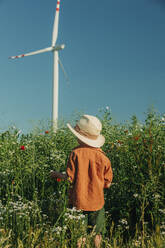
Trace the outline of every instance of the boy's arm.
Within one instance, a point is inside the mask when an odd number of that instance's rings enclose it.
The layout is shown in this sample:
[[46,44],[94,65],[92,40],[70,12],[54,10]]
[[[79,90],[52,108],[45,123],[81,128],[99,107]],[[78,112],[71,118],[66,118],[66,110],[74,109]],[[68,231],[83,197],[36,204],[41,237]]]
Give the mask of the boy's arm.
[[54,179],[55,178],[63,179],[64,180],[68,180],[72,183],[74,179],[75,173],[75,164],[76,156],[73,151],[70,155],[67,165],[67,167],[66,172],[62,172],[61,174],[61,172],[53,171],[50,172],[50,177]]
[[66,173],[57,172],[55,171],[51,171],[50,174],[51,178],[54,178],[52,179],[57,178],[58,178],[62,179],[67,180],[68,177]]
[[66,172],[69,180],[72,184],[75,178],[75,174],[76,170],[75,167],[77,159],[76,154],[72,151],[68,160]]
[[104,188],[109,188],[111,184],[113,177],[113,173],[111,165],[111,164],[110,160],[105,169],[104,176]]

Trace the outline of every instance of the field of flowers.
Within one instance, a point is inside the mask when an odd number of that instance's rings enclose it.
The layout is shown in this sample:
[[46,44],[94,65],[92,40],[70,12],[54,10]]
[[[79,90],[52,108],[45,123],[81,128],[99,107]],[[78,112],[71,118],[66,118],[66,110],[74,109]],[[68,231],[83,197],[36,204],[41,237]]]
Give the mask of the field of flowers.
[[[82,236],[87,236],[86,247],[93,247],[93,233],[87,235],[86,232],[84,215],[79,211],[68,208],[68,203],[67,193],[69,185],[68,181],[52,180],[50,177],[50,170],[64,171],[66,167],[66,162],[69,154],[73,147],[77,145],[77,141],[65,125],[61,125],[57,132],[45,131],[50,129],[39,130],[28,134],[23,134],[15,128],[10,128],[6,131],[0,132],[0,248],[34,248],[76,247],[77,239]],[[129,123],[121,124],[117,124],[112,121],[110,112],[107,108],[101,116],[103,127],[103,134],[106,139],[103,149],[111,161],[114,174],[113,182],[110,188],[105,190],[106,228],[106,233],[102,243],[102,247],[122,248],[145,247],[154,247],[161,248],[165,247],[165,116],[154,112],[147,113],[145,122],[141,124],[134,115]]]

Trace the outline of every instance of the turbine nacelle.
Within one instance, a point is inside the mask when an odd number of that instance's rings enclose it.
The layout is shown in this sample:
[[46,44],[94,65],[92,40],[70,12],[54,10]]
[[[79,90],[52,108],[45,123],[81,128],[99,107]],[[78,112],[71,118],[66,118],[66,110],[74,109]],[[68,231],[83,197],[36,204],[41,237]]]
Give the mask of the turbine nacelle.
[[59,45],[52,46],[52,51],[56,51],[63,50],[65,47],[65,45],[63,44]]

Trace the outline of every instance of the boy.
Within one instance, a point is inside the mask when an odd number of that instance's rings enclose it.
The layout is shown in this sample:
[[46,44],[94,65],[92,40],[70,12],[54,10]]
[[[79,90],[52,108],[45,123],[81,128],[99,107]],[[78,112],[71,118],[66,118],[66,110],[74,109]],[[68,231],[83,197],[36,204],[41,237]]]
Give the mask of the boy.
[[[76,136],[78,140],[79,146],[73,149],[68,160],[66,174],[63,174],[55,171],[51,172],[51,177],[54,178],[67,179],[71,182],[72,186],[70,190],[69,201],[72,206],[84,211],[82,212],[88,216],[88,225],[95,227],[95,231],[96,235],[94,241],[96,247],[100,247],[102,237],[101,235],[104,231],[105,218],[104,207],[104,188],[109,188],[112,181],[113,175],[111,165],[111,163],[104,153],[100,147],[104,145],[105,139],[100,133],[102,129],[102,125],[98,118],[88,115],[83,115],[77,123],[73,129],[68,123],[67,125],[71,132]],[[81,247],[81,244],[84,239],[80,239],[78,243],[78,247]]]

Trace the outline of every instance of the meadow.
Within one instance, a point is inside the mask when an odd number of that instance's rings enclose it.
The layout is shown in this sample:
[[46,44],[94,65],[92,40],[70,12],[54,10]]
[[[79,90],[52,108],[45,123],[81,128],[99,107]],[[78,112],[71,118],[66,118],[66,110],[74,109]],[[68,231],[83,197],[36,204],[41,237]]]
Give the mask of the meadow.
[[[61,123],[57,132],[53,134],[49,126],[36,129],[30,133],[24,134],[14,127],[0,133],[0,247],[3,248],[53,248],[57,247],[61,248],[76,247],[77,239],[82,236],[88,237],[85,247],[93,247],[93,240],[94,232],[87,235],[85,225],[84,215],[79,211],[69,208],[67,194],[70,182],[50,179],[50,170],[65,171],[67,159],[73,147],[77,145],[76,139],[66,127],[65,123]],[[101,247],[114,248],[154,247],[161,248],[165,247],[165,116],[153,111],[149,111],[146,115],[145,121],[141,124],[134,115],[129,121],[122,124],[114,123],[108,108],[99,115],[103,125],[103,134],[106,139],[103,149],[111,161],[114,175],[113,181],[111,187],[105,190],[106,228],[106,233]]]

